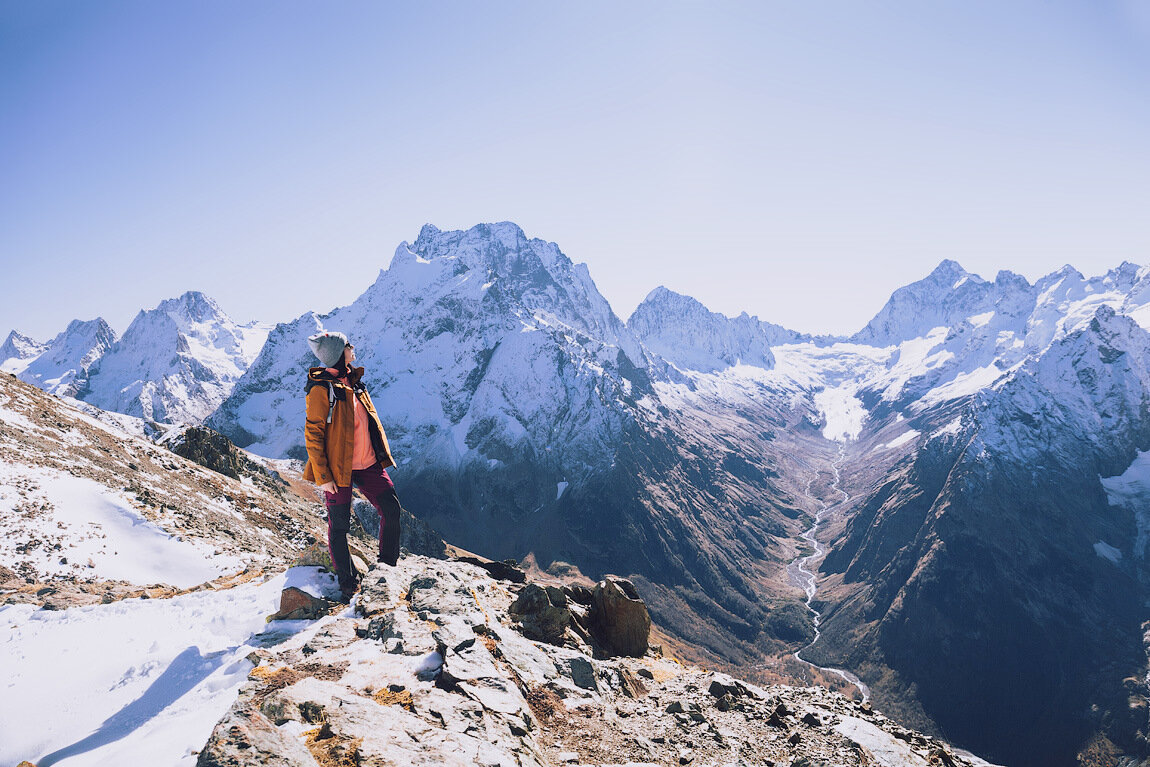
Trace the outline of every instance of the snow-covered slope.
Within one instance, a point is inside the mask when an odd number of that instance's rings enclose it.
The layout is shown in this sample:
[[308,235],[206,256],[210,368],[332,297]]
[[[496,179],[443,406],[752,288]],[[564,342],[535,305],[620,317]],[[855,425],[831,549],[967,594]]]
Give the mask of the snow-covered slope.
[[64,586],[87,595],[155,584],[184,589],[252,565],[281,565],[302,545],[310,543],[319,532],[313,497],[298,497],[279,477],[260,471],[241,480],[230,478],[187,460],[144,437],[142,427],[127,429],[120,424],[130,417],[98,418],[7,374],[0,376],[0,580],[19,579],[19,585],[52,582],[46,594]]
[[50,392],[64,396],[72,396],[83,390],[87,383],[89,368],[115,343],[115,332],[101,317],[90,321],[73,320],[65,330],[45,344],[38,344],[13,332],[0,350],[0,370],[15,374],[23,380]]
[[710,372],[739,364],[745,364],[768,369],[775,363],[769,347],[809,340],[809,337],[745,314],[732,318],[710,311],[702,304],[693,298],[659,287],[652,291],[629,318],[627,328],[634,332],[648,349],[682,369]]
[[257,354],[267,336],[270,325],[256,322],[240,325],[232,321],[213,300],[198,292],[190,291],[177,298],[163,301],[154,309],[141,311],[121,338],[90,369],[87,388],[79,393],[80,398],[102,408],[161,422],[199,423],[218,407]]

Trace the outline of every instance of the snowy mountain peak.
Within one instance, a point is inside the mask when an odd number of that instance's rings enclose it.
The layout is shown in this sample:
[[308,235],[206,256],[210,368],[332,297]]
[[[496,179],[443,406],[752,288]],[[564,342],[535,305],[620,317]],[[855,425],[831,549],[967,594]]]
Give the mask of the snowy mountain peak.
[[[276,330],[247,375],[209,423],[250,449],[270,455],[300,455],[299,419],[264,409],[270,406],[298,409],[306,367],[314,362],[304,333],[316,323],[349,333],[369,374],[368,385],[383,415],[397,459],[466,461],[510,463],[523,452],[539,453],[553,472],[606,449],[598,442],[619,426],[624,401],[642,396],[647,362],[642,345],[615,315],[583,265],[576,265],[553,243],[527,237],[515,223],[503,222],[449,232],[426,225],[413,243],[401,243],[388,267],[356,302],[318,318],[305,316]],[[571,435],[561,449],[550,443],[560,433]]]
[[671,362],[681,370],[711,372],[742,363],[768,369],[774,366],[774,358],[770,346],[807,340],[806,336],[771,323],[764,322],[744,312],[734,319],[711,311],[696,299],[659,286],[651,292],[630,317],[626,326],[653,352]]
[[180,320],[193,323],[200,323],[229,318],[214,300],[199,291],[187,291],[179,297],[162,301],[154,311],[161,312],[171,317],[180,324]]
[[851,341],[881,347],[894,345],[903,341],[924,336],[932,329],[938,327],[950,327],[970,316],[992,311],[1003,287],[1013,291],[1023,288],[1008,278],[1004,286],[986,281],[979,276],[965,271],[956,261],[944,260],[925,278],[896,290],[881,311]]
[[218,406],[253,360],[266,339],[271,326],[261,323],[237,324],[227,316],[214,300],[197,291],[189,291],[178,297],[163,301],[153,309],[140,311],[123,335],[92,368],[87,388],[80,397],[99,407],[162,422],[199,423]]
[[27,336],[26,336],[13,329],[0,347],[0,370],[9,371],[9,362],[25,360],[38,355],[43,351],[44,345]]
[[956,289],[968,280],[972,280],[978,283],[985,282],[980,276],[966,271],[958,262],[950,259],[944,259],[931,272],[923,282],[930,282]]
[[23,380],[55,394],[73,396],[84,388],[89,369],[97,359],[107,351],[115,341],[115,332],[101,317],[89,321],[73,320],[66,329],[45,344],[39,344],[14,332],[0,349],[0,369],[12,373]]

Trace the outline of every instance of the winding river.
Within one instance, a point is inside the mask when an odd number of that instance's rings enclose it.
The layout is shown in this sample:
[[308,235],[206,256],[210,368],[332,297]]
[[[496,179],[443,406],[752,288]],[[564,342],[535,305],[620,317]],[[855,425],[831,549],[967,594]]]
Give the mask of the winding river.
[[813,553],[793,561],[787,567],[788,576],[791,582],[803,588],[806,594],[806,606],[812,614],[812,621],[815,631],[814,639],[804,647],[794,653],[794,657],[801,662],[813,668],[836,675],[853,685],[860,691],[864,702],[870,699],[870,690],[858,677],[844,669],[821,667],[803,658],[802,653],[816,643],[821,635],[820,625],[821,613],[811,605],[817,593],[817,577],[809,565],[814,560],[818,560],[827,552],[817,537],[817,532],[825,516],[831,509],[848,501],[850,497],[840,486],[840,476],[839,467],[845,460],[845,445],[839,449],[839,456],[831,465],[834,478],[830,489],[844,496],[833,506],[810,494],[810,488],[815,478],[807,481],[806,494],[819,504],[813,525],[800,536],[814,548]]

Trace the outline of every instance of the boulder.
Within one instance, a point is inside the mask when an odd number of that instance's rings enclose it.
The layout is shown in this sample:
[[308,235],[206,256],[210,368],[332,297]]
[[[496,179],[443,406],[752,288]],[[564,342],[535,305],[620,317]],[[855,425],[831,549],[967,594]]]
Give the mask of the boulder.
[[330,603],[325,600],[313,596],[297,588],[288,586],[281,593],[280,608],[276,613],[268,617],[267,621],[278,620],[308,620],[315,619],[327,614],[330,609]]
[[509,609],[510,616],[519,622],[523,634],[529,638],[555,645],[562,645],[572,620],[570,613],[563,604],[555,604],[552,600],[552,590],[560,597],[564,596],[559,589],[545,589],[535,584],[529,584],[521,590]]
[[597,584],[592,594],[589,622],[592,635],[603,650],[610,654],[640,657],[647,653],[651,621],[647,608],[630,581],[613,576],[608,576]]
[[196,767],[244,767],[258,765],[269,765],[273,767],[320,767],[317,762],[305,746],[295,738],[286,735],[261,713],[250,709],[234,709],[218,723],[196,762]]

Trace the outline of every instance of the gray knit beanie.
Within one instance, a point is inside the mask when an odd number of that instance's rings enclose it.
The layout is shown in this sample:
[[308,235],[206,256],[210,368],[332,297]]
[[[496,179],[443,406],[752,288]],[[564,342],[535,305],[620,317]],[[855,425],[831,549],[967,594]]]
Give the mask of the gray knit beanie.
[[341,360],[345,347],[350,343],[347,337],[343,332],[321,331],[309,337],[308,342],[311,349],[324,367],[333,367]]

